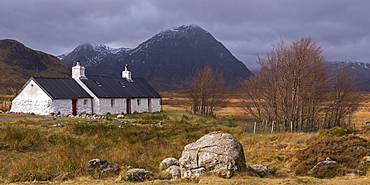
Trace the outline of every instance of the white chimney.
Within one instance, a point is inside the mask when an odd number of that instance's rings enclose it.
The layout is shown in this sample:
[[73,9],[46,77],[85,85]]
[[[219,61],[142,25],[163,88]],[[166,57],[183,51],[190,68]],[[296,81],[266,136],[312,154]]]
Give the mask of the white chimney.
[[87,79],[87,77],[85,75],[85,67],[84,67],[80,65],[80,61],[77,61],[76,66],[72,67],[72,78],[77,79]]
[[131,71],[128,70],[128,64],[125,65],[125,69],[126,70],[122,71],[122,78],[126,78],[127,81],[132,82],[133,82],[131,78]]

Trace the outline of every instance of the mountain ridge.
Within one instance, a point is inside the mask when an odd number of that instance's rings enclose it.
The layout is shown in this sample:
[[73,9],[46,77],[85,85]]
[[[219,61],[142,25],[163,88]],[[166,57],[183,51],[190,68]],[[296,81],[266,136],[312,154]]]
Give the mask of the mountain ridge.
[[9,39],[0,40],[0,58],[1,74],[0,72],[1,87],[7,91],[11,91],[12,94],[21,87],[29,78],[33,76],[56,77],[66,77],[70,76],[70,71],[68,67],[57,58],[55,56],[39,51],[33,50],[27,47],[23,44],[15,40]]
[[[80,49],[83,45],[78,46],[69,54],[62,58],[62,62],[66,63],[71,68],[74,62],[78,60],[86,67],[86,73],[91,74],[110,75],[115,76],[120,75],[121,71],[117,71],[117,67],[123,69],[124,64],[129,64],[130,68],[134,76],[140,76],[145,77],[156,89],[174,89],[189,88],[195,70],[203,67],[209,65],[214,69],[221,71],[227,84],[232,87],[236,87],[239,85],[238,80],[246,78],[253,73],[227,49],[222,43],[217,40],[207,31],[198,26],[194,25],[184,25],[163,30],[149,39],[143,42],[133,49],[125,48],[118,48],[118,52],[106,54],[100,52],[96,52],[92,49],[88,50],[84,50]],[[95,44],[101,48],[110,48],[103,45]]]
[[353,61],[327,61],[329,74],[330,73],[332,73],[337,69],[344,66],[348,68],[350,73],[354,74],[357,79],[358,83],[359,90],[366,91],[370,91],[370,63]]

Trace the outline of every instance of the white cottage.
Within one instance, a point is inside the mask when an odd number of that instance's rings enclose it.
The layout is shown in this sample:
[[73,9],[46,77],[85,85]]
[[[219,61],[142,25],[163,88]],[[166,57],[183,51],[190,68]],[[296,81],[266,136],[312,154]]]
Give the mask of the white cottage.
[[48,115],[52,113],[68,114],[77,115],[82,113],[104,115],[108,113],[115,114],[127,114],[149,112],[159,112],[161,109],[161,97],[144,78],[131,78],[131,73],[126,65],[121,77],[115,77],[96,75],[85,75],[85,69],[78,61],[76,66],[72,67],[72,78],[57,78],[31,77],[16,95],[13,99],[12,103],[11,112],[33,113],[40,115]]

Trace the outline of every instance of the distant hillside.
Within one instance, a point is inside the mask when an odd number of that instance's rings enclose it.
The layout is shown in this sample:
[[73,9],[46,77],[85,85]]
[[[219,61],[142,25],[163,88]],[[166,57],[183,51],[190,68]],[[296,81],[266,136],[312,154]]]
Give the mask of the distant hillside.
[[[21,87],[29,78],[33,76],[56,77],[66,77],[70,76],[70,71],[66,65],[62,63],[59,59],[51,55],[38,51],[33,50],[25,46],[21,43],[14,40],[7,39],[3,40],[0,40],[0,89],[6,89],[13,92],[18,91]],[[6,92],[0,92],[1,94]]]
[[221,71],[227,84],[232,87],[238,87],[238,79],[246,78],[253,73],[240,61],[234,57],[231,53],[222,43],[218,41],[208,32],[196,25],[185,25],[165,30],[161,32],[144,42],[134,49],[120,48],[122,49],[113,49],[103,45],[82,44],[70,53],[64,56],[60,56],[62,61],[70,67],[78,60],[85,66],[87,74],[100,74],[105,75],[120,76],[124,65],[128,64],[133,76],[140,76],[145,77],[156,89],[175,89],[188,88],[193,77],[194,72],[198,68],[202,68],[208,64],[213,68]]
[[356,77],[358,79],[358,83],[360,90],[366,91],[370,91],[370,65],[369,63],[350,61],[327,61],[329,73],[331,73],[335,71],[335,70],[342,66],[346,66]]

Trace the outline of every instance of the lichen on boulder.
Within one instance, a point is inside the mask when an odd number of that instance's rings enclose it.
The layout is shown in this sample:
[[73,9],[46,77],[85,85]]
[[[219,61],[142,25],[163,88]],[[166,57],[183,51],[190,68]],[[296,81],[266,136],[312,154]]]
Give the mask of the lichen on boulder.
[[240,171],[246,171],[246,165],[245,158],[242,145],[230,134],[221,132],[218,132],[213,132],[203,136],[194,143],[189,144],[185,146],[182,153],[182,157],[179,159],[181,175],[182,178],[197,178],[203,174],[207,172],[218,174],[220,176],[226,178],[231,178],[235,172]]
[[179,166],[179,162],[176,158],[170,157],[171,158],[167,158],[163,160],[162,161],[159,166],[159,170],[165,170],[171,166],[176,165],[174,166]]

